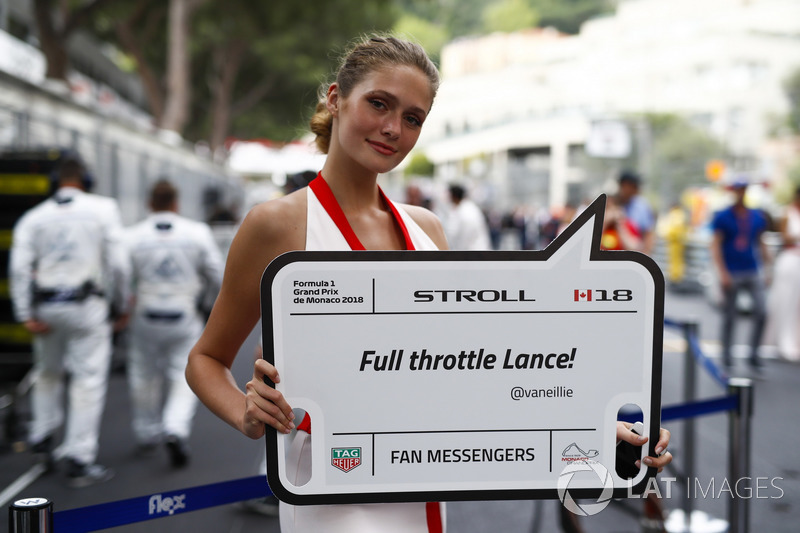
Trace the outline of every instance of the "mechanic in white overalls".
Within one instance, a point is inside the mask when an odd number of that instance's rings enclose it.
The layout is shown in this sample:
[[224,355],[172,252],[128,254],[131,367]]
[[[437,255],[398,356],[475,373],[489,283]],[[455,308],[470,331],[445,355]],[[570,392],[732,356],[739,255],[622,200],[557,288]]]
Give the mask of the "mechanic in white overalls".
[[134,295],[127,368],[133,411],[132,423],[139,454],[146,455],[164,441],[173,467],[184,467],[189,461],[188,439],[198,399],[188,386],[184,374],[189,352],[201,333],[206,319],[199,309],[200,303],[216,297],[220,287],[223,269],[222,255],[207,224],[178,215],[178,195],[174,185],[162,179],[152,187],[150,199],[151,214],[144,220],[126,230],[125,241],[132,263],[132,279]]
[[[10,263],[10,286],[15,317],[32,333],[35,379],[32,391],[32,421],[29,438],[33,451],[44,455],[49,467],[56,456],[66,459],[68,483],[76,488],[109,479],[114,475],[111,470],[96,463],[100,425],[105,402],[112,348],[112,324],[109,319],[111,303],[121,312],[120,328],[126,317],[124,303],[128,301],[129,265],[121,243],[122,226],[119,208],[115,200],[87,193],[90,181],[81,163],[75,159],[67,159],[59,166],[59,187],[53,196],[25,213],[14,226]],[[52,446],[64,418],[64,382],[67,372],[70,376],[67,394],[65,434],[60,448],[54,451]]]

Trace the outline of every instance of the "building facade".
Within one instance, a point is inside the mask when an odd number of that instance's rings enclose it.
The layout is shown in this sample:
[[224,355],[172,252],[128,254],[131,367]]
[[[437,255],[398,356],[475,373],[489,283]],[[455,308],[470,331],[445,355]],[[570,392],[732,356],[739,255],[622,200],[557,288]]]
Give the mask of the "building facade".
[[[631,0],[619,2],[616,14],[586,22],[578,35],[568,36],[548,28],[459,40],[449,44],[442,52],[442,84],[418,145],[435,165],[437,179],[470,181],[488,191],[483,197],[501,209],[520,204],[558,206],[602,192],[603,182],[589,175],[579,163],[599,125],[623,124],[622,137],[609,140],[615,146],[644,145],[648,138],[627,118],[640,113],[676,113],[704,129],[723,144],[734,167],[766,180],[775,179],[774,150],[764,149],[772,140],[775,120],[789,110],[782,83],[791,71],[800,67],[800,2],[789,0]],[[648,173],[644,161],[639,171]]]

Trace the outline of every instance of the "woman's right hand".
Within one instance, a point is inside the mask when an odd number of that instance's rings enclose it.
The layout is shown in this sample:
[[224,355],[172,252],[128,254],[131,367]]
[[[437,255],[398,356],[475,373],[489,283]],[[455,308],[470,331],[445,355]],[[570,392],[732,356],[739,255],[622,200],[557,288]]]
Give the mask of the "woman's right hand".
[[253,378],[246,384],[246,406],[241,431],[250,438],[257,439],[265,435],[265,424],[269,425],[281,433],[288,434],[295,428],[293,411],[281,393],[265,383],[264,377],[268,378],[274,383],[280,383],[280,378],[276,368],[264,359],[255,360]]

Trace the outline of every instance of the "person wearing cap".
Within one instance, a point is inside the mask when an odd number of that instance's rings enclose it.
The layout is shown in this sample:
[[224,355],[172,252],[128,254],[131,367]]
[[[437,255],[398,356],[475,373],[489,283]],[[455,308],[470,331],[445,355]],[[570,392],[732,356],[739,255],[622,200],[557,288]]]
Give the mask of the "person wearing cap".
[[722,360],[726,367],[732,366],[731,351],[733,332],[737,311],[737,295],[741,290],[749,291],[753,303],[751,314],[753,321],[750,339],[749,361],[754,370],[761,366],[758,351],[765,323],[765,288],[760,269],[769,261],[769,255],[762,236],[768,228],[768,220],[760,210],[748,208],[745,204],[745,196],[749,183],[745,179],[737,178],[728,186],[735,196],[732,205],[714,214],[711,225],[713,232],[711,255],[714,267],[716,268],[723,295],[722,308],[723,317],[721,335]]
[[[10,288],[15,317],[33,336],[33,348],[35,379],[31,394],[32,417],[28,438],[32,451],[43,458],[49,468],[54,465],[54,441],[66,413],[65,434],[59,450],[66,462],[68,482],[71,487],[83,487],[110,479],[114,472],[96,462],[102,413],[104,408],[112,353],[112,326],[121,329],[127,320],[129,265],[121,240],[122,226],[120,210],[116,200],[88,193],[91,182],[81,162],[69,157],[61,163],[58,172],[58,188],[54,195],[25,213],[14,226],[10,260]],[[120,312],[115,325],[110,320],[112,308]],[[62,398],[68,373],[66,410]]]
[[618,191],[614,202],[621,208],[628,225],[633,227],[633,232],[637,234],[640,242],[636,251],[640,251],[648,255],[652,253],[654,247],[655,233],[655,216],[652,209],[646,199],[640,195],[641,177],[633,171],[625,170],[620,175],[618,181]]

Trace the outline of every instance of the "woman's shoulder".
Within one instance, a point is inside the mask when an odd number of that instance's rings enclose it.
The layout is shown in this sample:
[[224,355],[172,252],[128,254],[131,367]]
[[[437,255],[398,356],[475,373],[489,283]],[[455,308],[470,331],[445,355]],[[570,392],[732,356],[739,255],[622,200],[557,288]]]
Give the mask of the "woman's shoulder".
[[240,231],[262,240],[266,240],[281,248],[296,248],[298,243],[302,245],[305,233],[306,221],[306,192],[304,188],[288,195],[258,204],[250,209],[242,223]]
[[446,239],[440,219],[436,214],[424,207],[407,204],[398,204],[406,211],[411,218],[434,242],[441,249],[447,249],[447,244]]
[[286,195],[263,202],[257,204],[249,210],[247,217],[251,216],[257,220],[274,216],[305,216],[306,202],[306,189],[304,188]]

